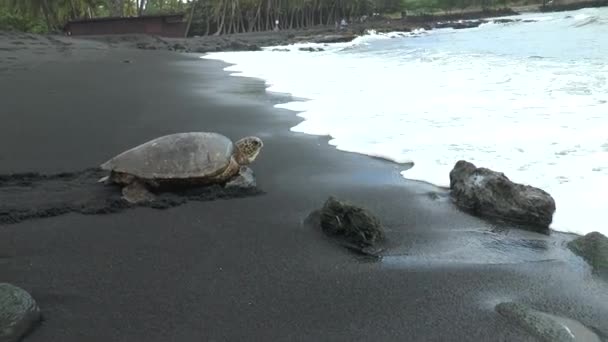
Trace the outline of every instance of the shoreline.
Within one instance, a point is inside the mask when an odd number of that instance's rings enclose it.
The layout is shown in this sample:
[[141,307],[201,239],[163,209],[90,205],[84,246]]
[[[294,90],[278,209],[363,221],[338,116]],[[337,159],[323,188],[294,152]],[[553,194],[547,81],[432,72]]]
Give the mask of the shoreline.
[[[560,223],[559,227],[550,227],[550,231],[565,234],[571,234],[575,236],[583,236],[593,231],[593,230],[587,230],[586,226],[582,228],[569,224],[558,221]],[[413,162],[404,164],[412,164],[408,166],[393,159],[367,154],[364,152],[356,152],[345,150],[339,150],[348,153],[355,153],[364,155],[368,157],[386,160],[400,167],[403,167],[402,171],[406,171],[412,168]],[[412,181],[421,182],[436,187],[440,187],[444,189],[449,189],[444,185],[450,181],[448,181],[439,184],[424,180],[413,178],[409,178],[407,174],[402,173],[402,177],[408,181]],[[224,61],[221,56],[214,56],[214,52],[209,52],[202,58],[207,59],[222,60],[230,66],[237,65],[236,63]],[[265,81],[264,79],[254,76],[232,75],[230,76],[243,77],[249,77]],[[294,114],[299,116],[302,111],[297,110],[293,110]],[[297,102],[307,101],[311,99],[299,99],[293,101]],[[539,186],[531,182],[526,183],[521,183],[532,186]],[[479,166],[492,168],[492,165],[477,165]],[[598,231],[604,233],[600,228],[595,228],[595,231]],[[506,170],[498,169],[492,169],[501,172]],[[238,71],[226,71],[232,73],[234,72],[239,73]],[[251,71],[251,66],[245,69]],[[566,213],[571,213],[574,211],[566,211]],[[557,192],[556,188],[550,188]],[[329,136],[329,140],[331,140],[332,136]],[[277,49],[277,51],[282,51],[284,50]],[[219,51],[220,54],[225,51]],[[334,148],[337,146],[330,145]],[[508,172],[506,176],[510,176]],[[290,50],[295,52],[295,49]]]
[[304,29],[285,29],[277,32],[267,31],[244,33],[216,36],[206,36],[182,38],[169,38],[139,34],[66,36],[62,35],[47,35],[61,40],[68,39],[83,40],[103,43],[115,48],[131,48],[147,50],[164,50],[189,53],[202,53],[232,51],[259,51],[261,47],[286,45],[298,43],[314,43],[327,44],[345,42],[349,42],[371,30],[381,33],[392,32],[409,32],[422,28],[427,30],[450,27],[460,29],[478,26],[494,18],[519,14],[510,8],[494,10],[466,12],[461,14],[412,16],[401,19],[393,19],[381,17],[375,18],[370,18],[364,22],[352,22],[345,30],[337,30],[332,26],[317,26]]
[[358,37],[366,35],[370,30],[379,33],[387,33],[391,32],[406,33],[421,29],[430,30],[445,28],[463,29],[476,27],[482,24],[494,22],[507,23],[519,19],[499,19],[508,16],[518,16],[525,13],[536,13],[559,12],[564,10],[600,7],[607,6],[604,0],[598,0],[562,5],[546,6],[543,10],[541,5],[534,5],[488,10],[469,11],[461,13],[430,15],[416,15],[398,19],[384,18],[386,17],[369,18],[364,22],[352,22],[343,30],[336,30],[334,26],[317,26],[304,29],[284,29],[277,32],[268,31],[244,33],[216,36],[199,36],[184,38],[166,38],[154,36],[138,35],[74,36],[75,39],[93,40],[106,43],[115,47],[151,50],[165,50],[190,53],[203,53],[237,51],[257,51],[264,47],[282,46],[300,43],[312,43],[325,44],[349,42]]
[[[324,138],[328,146],[342,153],[351,153],[361,155],[370,158],[393,164],[401,168],[399,172],[404,181],[408,182],[419,183],[433,188],[440,189],[446,192],[450,192],[450,187],[418,179],[409,178],[401,173],[410,169],[416,164],[412,162],[401,163],[389,158],[371,155],[359,152],[348,151],[337,149],[336,146],[329,144],[329,141],[334,138],[329,135],[317,135],[305,133],[298,133]],[[576,237],[582,237],[586,235],[581,233],[567,230],[560,230],[549,227],[549,233],[553,233],[569,235]],[[227,68],[236,64],[227,62],[219,58],[208,58],[205,56],[201,56],[200,59],[219,61],[227,65],[221,69],[228,74],[231,72],[224,70]],[[293,94],[287,93],[280,93],[281,95],[289,97],[291,99],[289,102],[301,102],[311,100],[299,98],[294,99]],[[265,82],[265,80],[257,77],[237,75],[228,75],[228,77],[239,77],[252,79]],[[302,112],[302,111],[288,109],[281,109],[292,112],[294,116],[301,118],[298,114]],[[267,92],[270,96],[279,93]],[[490,222],[493,220],[481,218]],[[534,184],[523,184],[526,185],[534,186]],[[293,133],[295,131],[291,131],[292,126],[289,131]],[[499,172],[502,170],[493,170]],[[481,165],[478,167],[486,167]],[[280,104],[288,102],[281,102]],[[506,225],[510,225],[508,222]]]
[[[17,56],[18,70],[12,64],[0,73],[0,91],[6,96],[0,140],[0,173],[35,171],[47,173],[84,169],[131,146],[168,132],[191,130],[220,131],[234,139],[255,133],[265,141],[265,148],[252,166],[264,195],[248,198],[189,203],[167,210],[139,208],[108,215],[65,215],[0,227],[0,279],[22,287],[38,301],[45,320],[23,342],[252,340],[290,340],[381,341],[448,340],[471,341],[502,340],[533,341],[533,337],[494,311],[497,302],[511,300],[575,319],[608,335],[607,285],[591,276],[589,268],[563,246],[571,237],[558,233],[547,236],[496,225],[460,212],[444,199],[444,190],[403,178],[394,163],[334,149],[325,137],[293,132],[288,129],[303,120],[292,112],[272,106],[293,97],[268,93],[260,79],[228,76],[223,62],[200,59],[200,55],[115,48],[99,43],[71,39],[71,45],[48,43],[42,37],[16,50],[0,50],[0,57]],[[364,261],[328,242],[325,237],[302,223],[309,213],[321,206],[329,194],[365,207],[382,219],[391,242],[385,262]]]

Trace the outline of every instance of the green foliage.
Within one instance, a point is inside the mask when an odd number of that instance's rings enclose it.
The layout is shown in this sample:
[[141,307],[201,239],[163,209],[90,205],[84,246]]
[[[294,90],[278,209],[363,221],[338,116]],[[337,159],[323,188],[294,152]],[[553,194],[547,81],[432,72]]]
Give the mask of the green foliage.
[[68,20],[75,19],[82,19],[109,16],[128,16],[179,13],[190,13],[194,5],[191,33],[198,35],[273,30],[278,19],[280,29],[297,29],[318,25],[332,25],[344,18],[351,22],[378,13],[383,15],[396,14],[405,11],[409,14],[433,14],[439,12],[449,12],[471,8],[490,8],[500,4],[504,8],[507,3],[515,0],[0,0],[0,28],[33,32],[59,31]]
[[0,1],[0,30],[29,32],[36,33],[44,33],[48,32],[48,28],[42,19],[19,11],[10,10],[5,1]]
[[183,12],[186,8],[187,4],[179,0],[148,0],[145,10],[145,14],[149,15],[162,14],[168,14],[178,12]]
[[10,30],[27,31],[28,27],[28,21],[21,16],[11,13],[10,13],[5,10],[0,10],[0,30]]

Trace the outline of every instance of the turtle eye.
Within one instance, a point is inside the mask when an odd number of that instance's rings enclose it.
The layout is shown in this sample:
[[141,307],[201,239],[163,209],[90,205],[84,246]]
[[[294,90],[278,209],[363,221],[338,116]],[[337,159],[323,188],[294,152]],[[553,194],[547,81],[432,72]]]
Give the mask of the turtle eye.
[[256,140],[254,140],[253,143],[253,145],[257,147],[258,146],[260,145],[260,142]]

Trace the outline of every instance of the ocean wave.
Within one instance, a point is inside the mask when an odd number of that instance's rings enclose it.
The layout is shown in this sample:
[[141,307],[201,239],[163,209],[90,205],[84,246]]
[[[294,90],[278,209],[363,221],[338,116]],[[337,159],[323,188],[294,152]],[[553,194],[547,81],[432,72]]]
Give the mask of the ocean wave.
[[[536,30],[526,30],[526,41],[521,40],[522,25],[495,27],[491,30],[465,30],[443,34],[439,31],[416,39],[390,39],[392,35],[371,32],[351,43],[339,44],[322,53],[301,53],[279,54],[270,51],[209,54],[206,58],[221,59],[234,65],[226,69],[235,75],[266,79],[268,90],[291,94],[309,101],[284,103],[275,106],[296,111],[304,120],[291,131],[331,137],[330,144],[343,151],[353,152],[415,165],[401,173],[404,177],[444,186],[449,185],[449,172],[459,158],[503,172],[515,181],[539,187],[554,195],[558,207],[552,227],[559,230],[583,233],[602,229],[608,205],[604,198],[608,190],[608,155],[605,128],[607,124],[608,63],[600,58],[587,58],[595,53],[602,56],[608,53],[607,44],[601,44],[602,35],[597,32],[578,31],[574,35],[567,19],[536,22]],[[554,41],[546,38],[560,36],[559,52],[553,48]]]
[[606,20],[598,16],[590,16],[581,19],[577,19],[573,25],[575,27],[582,27],[592,25],[604,25],[608,24],[608,20]]

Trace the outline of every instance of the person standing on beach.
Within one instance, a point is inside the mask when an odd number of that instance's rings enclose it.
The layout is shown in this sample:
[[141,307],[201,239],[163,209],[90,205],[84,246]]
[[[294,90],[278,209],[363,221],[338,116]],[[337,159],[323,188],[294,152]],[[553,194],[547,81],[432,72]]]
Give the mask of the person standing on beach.
[[346,18],[342,18],[341,22],[340,23],[340,29],[342,30],[347,29],[345,28],[349,25],[348,24],[345,19]]

